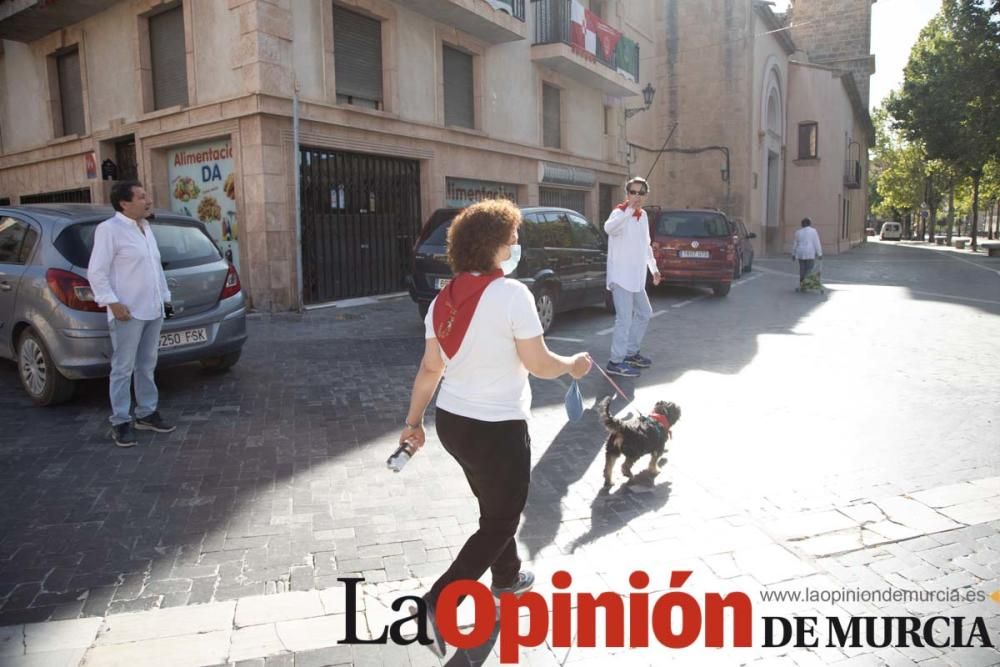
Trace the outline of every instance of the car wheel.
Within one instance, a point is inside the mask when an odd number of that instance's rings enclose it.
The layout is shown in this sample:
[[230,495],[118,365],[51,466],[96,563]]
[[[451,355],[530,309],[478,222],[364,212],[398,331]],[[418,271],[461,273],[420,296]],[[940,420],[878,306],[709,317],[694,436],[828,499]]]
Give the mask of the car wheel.
[[752,271],[753,257],[751,254],[750,262],[743,268],[744,273],[748,273]]
[[712,287],[714,296],[719,297],[724,297],[729,293],[731,288],[731,284],[727,283],[723,284],[717,284]]
[[551,328],[555,318],[555,300],[554,291],[549,288],[544,288],[536,298],[536,306],[540,322],[543,328],[543,333],[547,333]]
[[56,368],[48,351],[40,336],[30,329],[26,329],[21,335],[18,342],[18,370],[23,388],[35,404],[42,406],[49,406],[65,402],[74,396],[75,383],[67,378]]
[[226,371],[238,362],[241,356],[241,350],[236,351],[223,354],[218,356],[201,359],[200,363],[203,369],[215,373],[220,373]]
[[425,319],[429,311],[429,303],[421,302],[417,304],[420,317],[422,321]]
[[733,278],[734,280],[738,280],[742,275],[743,270],[742,265],[742,258],[738,256],[735,262],[734,261]]

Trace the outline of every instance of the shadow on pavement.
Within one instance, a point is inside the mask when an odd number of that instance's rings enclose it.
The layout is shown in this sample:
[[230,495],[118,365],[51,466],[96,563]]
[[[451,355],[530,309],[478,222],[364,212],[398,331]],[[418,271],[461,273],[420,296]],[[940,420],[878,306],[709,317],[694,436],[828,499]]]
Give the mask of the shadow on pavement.
[[[404,475],[385,477],[384,453],[369,446],[394,437],[406,409],[413,377],[423,349],[422,327],[410,301],[384,302],[354,318],[332,312],[254,317],[243,360],[229,374],[212,376],[190,366],[163,369],[157,375],[164,415],[179,425],[173,435],[143,435],[137,448],[118,451],[107,438],[107,381],[85,381],[75,402],[52,409],[34,409],[21,391],[13,364],[0,363],[0,506],[0,625],[143,610],[335,584],[335,577],[389,566],[365,555],[360,545],[373,545],[388,532],[432,550],[452,546],[456,530],[408,529],[408,523],[434,525],[444,516],[458,528],[476,522],[476,506],[454,463],[439,447],[421,456]],[[619,383],[633,397],[637,387],[666,386],[690,370],[736,374],[755,358],[760,334],[787,334],[819,302],[811,299],[748,299],[736,289],[727,299],[706,299],[680,310],[670,307],[703,291],[667,289],[653,294],[654,309],[668,312],[653,322],[646,342],[657,364],[640,378]],[[554,541],[563,520],[561,501],[600,454],[605,435],[592,410],[581,422],[562,427],[550,442],[535,442],[545,450],[536,466],[521,538],[534,554]],[[636,515],[661,509],[669,499],[668,486],[649,494],[617,492],[591,506],[592,530],[576,539],[579,546],[615,530]],[[611,337],[593,335],[613,322],[591,309],[567,317],[554,336],[585,328],[591,353],[602,362]],[[565,384],[532,380],[536,407],[562,405]],[[581,383],[588,403],[611,392],[604,379],[594,372]],[[557,352],[578,352],[582,344],[552,341]],[[388,578],[401,579],[415,574],[400,565]],[[595,499],[603,480],[591,480]],[[338,536],[349,527],[355,538]]]

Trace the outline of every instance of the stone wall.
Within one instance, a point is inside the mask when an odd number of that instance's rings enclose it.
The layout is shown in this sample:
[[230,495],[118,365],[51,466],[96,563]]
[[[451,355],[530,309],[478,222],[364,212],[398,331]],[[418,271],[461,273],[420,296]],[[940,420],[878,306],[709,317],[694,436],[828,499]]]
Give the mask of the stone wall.
[[792,0],[790,15],[792,28],[791,35],[797,46],[806,51],[812,61],[852,72],[867,108],[869,100],[869,78],[875,69],[874,59],[871,53],[871,10],[872,0]]

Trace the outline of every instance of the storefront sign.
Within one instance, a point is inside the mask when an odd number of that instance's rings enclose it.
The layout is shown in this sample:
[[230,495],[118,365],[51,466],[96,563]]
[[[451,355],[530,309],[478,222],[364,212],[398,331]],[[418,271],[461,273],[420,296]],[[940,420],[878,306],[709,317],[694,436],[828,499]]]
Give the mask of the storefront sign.
[[172,211],[197,218],[206,224],[209,234],[217,243],[228,260],[239,269],[238,223],[237,215],[233,153],[231,141],[227,139],[203,144],[185,146],[167,151],[170,205]]
[[446,197],[445,206],[451,208],[462,208],[483,200],[502,198],[517,203],[517,186],[512,184],[447,177],[446,182]]

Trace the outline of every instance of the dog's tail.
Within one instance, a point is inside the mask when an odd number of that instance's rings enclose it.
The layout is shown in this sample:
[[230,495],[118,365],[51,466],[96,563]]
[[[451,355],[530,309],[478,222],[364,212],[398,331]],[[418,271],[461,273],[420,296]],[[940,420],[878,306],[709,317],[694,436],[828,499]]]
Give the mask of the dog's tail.
[[613,399],[613,396],[607,396],[599,403],[599,413],[606,428],[610,431],[617,431],[621,430],[621,423],[611,414],[610,405]]

